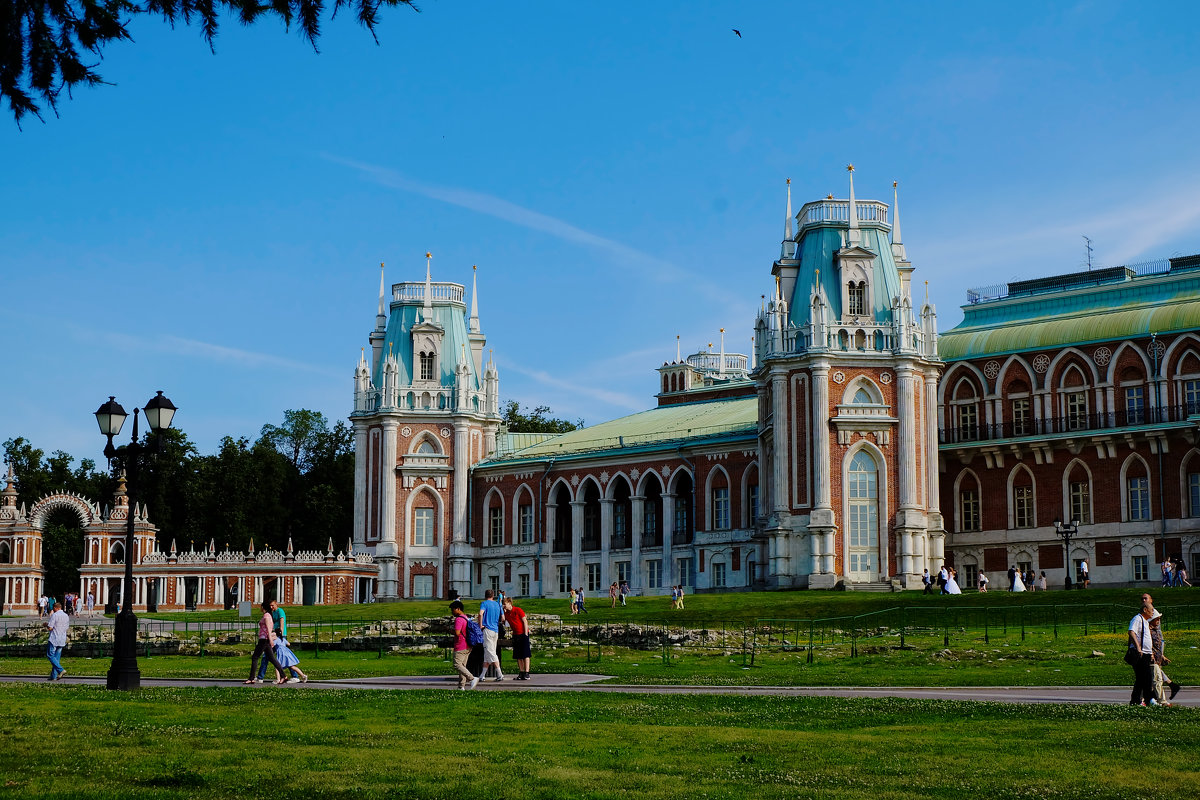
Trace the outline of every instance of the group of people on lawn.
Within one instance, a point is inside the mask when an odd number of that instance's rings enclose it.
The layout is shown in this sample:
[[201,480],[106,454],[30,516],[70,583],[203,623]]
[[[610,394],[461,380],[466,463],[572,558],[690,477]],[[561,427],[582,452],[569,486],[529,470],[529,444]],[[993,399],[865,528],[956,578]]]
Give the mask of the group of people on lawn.
[[299,667],[299,660],[292,650],[286,638],[287,632],[287,624],[286,613],[274,599],[262,602],[263,613],[259,620],[257,644],[251,658],[251,668],[249,678],[243,682],[247,685],[264,683],[268,662],[275,668],[275,684],[307,682],[308,676]]
[[[1048,586],[1045,570],[1037,576],[1031,567],[1023,571],[1018,566],[1011,566],[1008,571],[1008,590],[1012,592],[1039,591],[1048,591]],[[931,594],[936,581],[940,594],[961,594],[962,590],[957,581],[957,570],[944,564],[935,578],[931,576],[928,569],[924,570],[922,581],[924,587],[923,594]],[[1079,585],[1086,589],[1090,584],[1087,562],[1081,561],[1079,567]],[[982,593],[988,592],[990,581],[986,573],[980,572],[977,578],[978,590]]]
[[501,667],[498,645],[505,627],[510,633],[511,645],[518,672],[514,680],[530,681],[531,646],[528,619],[524,611],[515,605],[510,597],[502,596],[498,602],[492,589],[488,589],[477,613],[473,616],[468,615],[461,600],[454,600],[450,605],[454,630],[453,663],[460,690],[475,689],[482,678],[490,673],[493,681],[500,682],[506,678]]
[[94,596],[90,591],[85,599],[74,593],[68,592],[64,596],[61,604],[53,596],[41,595],[38,600],[39,617],[46,617],[52,614],[55,607],[60,605],[63,611],[68,615],[86,613],[90,615],[94,608]]

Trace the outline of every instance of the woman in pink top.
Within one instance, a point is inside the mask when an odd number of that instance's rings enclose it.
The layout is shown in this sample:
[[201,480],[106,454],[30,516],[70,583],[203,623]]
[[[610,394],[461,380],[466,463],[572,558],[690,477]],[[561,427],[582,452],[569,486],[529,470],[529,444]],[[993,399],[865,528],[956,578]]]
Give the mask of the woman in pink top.
[[[262,603],[263,614],[259,622],[258,639],[256,647],[252,656],[252,662],[249,679],[243,683],[249,685],[263,682],[256,678],[260,656],[267,658],[276,670],[278,675],[284,674],[284,669],[279,663],[274,652],[275,637],[274,628],[274,621],[270,611],[270,601]],[[282,680],[275,680],[276,685],[286,682]]]

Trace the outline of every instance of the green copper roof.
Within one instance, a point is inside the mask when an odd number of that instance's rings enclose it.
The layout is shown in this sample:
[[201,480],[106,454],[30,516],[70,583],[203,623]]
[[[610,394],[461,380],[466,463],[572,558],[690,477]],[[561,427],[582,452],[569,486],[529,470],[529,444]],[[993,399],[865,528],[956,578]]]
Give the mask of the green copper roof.
[[[835,254],[844,246],[843,237],[847,230],[844,224],[839,227],[819,227],[806,231],[797,248],[797,257],[801,263],[789,309],[790,321],[797,326],[808,325],[811,312],[809,302],[814,283],[817,278],[816,271],[820,269],[820,280],[829,302],[831,320],[842,317],[842,297],[841,278],[837,268]],[[876,254],[871,287],[870,310],[875,322],[884,323],[891,321],[892,298],[901,295],[899,273],[894,260],[886,231],[870,227],[860,228],[861,247]]]
[[[454,304],[440,304],[436,302],[432,305],[433,321],[442,327],[444,331],[441,355],[439,362],[439,383],[443,386],[454,386],[456,365],[462,357],[465,344],[466,359],[472,376],[472,387],[477,389],[481,387],[480,377],[476,372],[469,342],[464,307]],[[395,355],[399,368],[398,385],[406,386],[412,383],[414,371],[411,333],[413,326],[420,321],[422,310],[421,304],[393,304],[388,321],[380,361],[373,374],[382,377],[382,362],[390,352]]]
[[1200,329],[1200,272],[1183,272],[1131,278],[1114,284],[1012,298],[965,306],[963,323],[939,337],[938,347],[941,357],[948,361],[1120,339]]
[[[547,438],[520,449],[504,451],[501,441],[490,461],[533,460],[559,458],[605,450],[630,451],[676,444],[683,440],[730,436],[746,436],[757,432],[757,398],[752,396],[659,407],[578,430]],[[534,434],[513,434],[512,436],[534,436]]]

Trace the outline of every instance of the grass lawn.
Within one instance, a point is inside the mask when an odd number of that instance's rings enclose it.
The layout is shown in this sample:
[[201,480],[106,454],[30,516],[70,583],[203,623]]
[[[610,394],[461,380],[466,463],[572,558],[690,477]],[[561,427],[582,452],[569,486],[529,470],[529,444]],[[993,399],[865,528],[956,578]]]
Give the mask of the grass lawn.
[[59,684],[55,685],[0,685],[0,795],[25,798],[334,798],[619,798],[926,798],[930,797],[1193,798],[1200,751],[1200,712],[1178,708],[1157,710],[1099,706],[1024,706],[926,701],[808,698],[410,692],[295,692],[153,689],[130,695]]
[[[567,599],[518,598],[517,602],[528,614],[554,614],[579,623],[629,622],[694,626],[727,624],[731,626],[761,619],[808,619],[853,616],[901,606],[930,609],[955,609],[1006,608],[1093,605],[1110,607],[1127,622],[1140,604],[1141,589],[1107,589],[1103,590],[1011,593],[998,591],[951,596],[925,595],[919,592],[879,593],[812,591],[748,592],[702,594],[687,596],[685,610],[670,610],[667,597],[629,597],[627,607],[610,608],[607,595],[593,596],[588,601],[589,614],[570,618]],[[333,606],[288,607],[289,620],[408,620],[448,615],[446,600]],[[1150,589],[1157,603],[1167,614],[1174,607],[1200,622],[1200,590],[1182,589]],[[206,621],[238,621],[237,610],[200,612],[178,612],[142,615],[147,618]],[[479,600],[465,600],[469,612],[477,609]],[[1071,618],[1072,612],[1063,610],[1063,618]]]
[[[549,648],[535,645],[533,671],[547,673],[589,673],[611,675],[615,682],[638,684],[849,686],[1124,685],[1131,683],[1131,672],[1119,657],[1124,645],[1124,634],[1062,635],[1056,639],[1043,631],[984,642],[982,636],[956,635],[947,649],[940,636],[909,636],[902,650],[897,636],[876,637],[859,643],[858,657],[851,657],[848,643],[817,648],[811,665],[802,650],[778,649],[756,652],[753,662],[742,654],[695,648],[668,648],[666,660],[662,650],[636,650],[606,646]],[[322,651],[318,658],[310,651],[301,652],[302,666],[315,680],[400,675],[450,675],[452,671],[441,650],[414,653],[390,653]],[[249,646],[216,647],[205,656],[161,656],[138,659],[145,677],[198,678],[245,678],[249,667]],[[1167,654],[1174,660],[1168,674],[1188,687],[1200,685],[1200,632],[1169,633]],[[46,660],[37,658],[0,658],[0,674],[40,674],[49,669]],[[65,658],[64,665],[72,676],[105,675],[111,659]],[[1091,658],[1093,650],[1106,655]]]

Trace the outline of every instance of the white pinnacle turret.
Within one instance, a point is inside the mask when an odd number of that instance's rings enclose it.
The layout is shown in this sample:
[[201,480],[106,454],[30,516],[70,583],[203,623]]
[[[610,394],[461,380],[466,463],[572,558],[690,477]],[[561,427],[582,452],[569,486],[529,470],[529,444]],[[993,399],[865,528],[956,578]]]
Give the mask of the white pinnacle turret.
[[427,251],[426,255],[427,263],[427,270],[424,294],[424,304],[422,312],[422,322],[432,322],[432,293],[431,270],[431,252]]
[[477,265],[473,265],[471,310],[469,321],[469,331],[472,333],[480,333],[480,327],[478,313]]
[[893,203],[893,222],[891,234],[891,240],[893,255],[896,260],[903,261],[907,261],[905,249],[902,240],[898,199],[898,181],[893,181],[894,196]]
[[849,192],[848,225],[849,229],[848,242],[849,246],[855,246],[860,244],[860,234],[859,230],[853,178],[854,168],[853,164],[850,164],[846,167],[849,174]]
[[795,253],[795,243],[793,242],[792,221],[793,217],[792,210],[790,178],[786,179],[787,189],[787,195],[785,217],[785,230],[784,239],[781,250],[781,258],[793,258]]
[[376,329],[381,331],[385,330],[387,318],[385,311],[385,274],[384,269],[385,265],[382,261],[380,265],[381,270],[380,277],[379,302],[377,316]]

